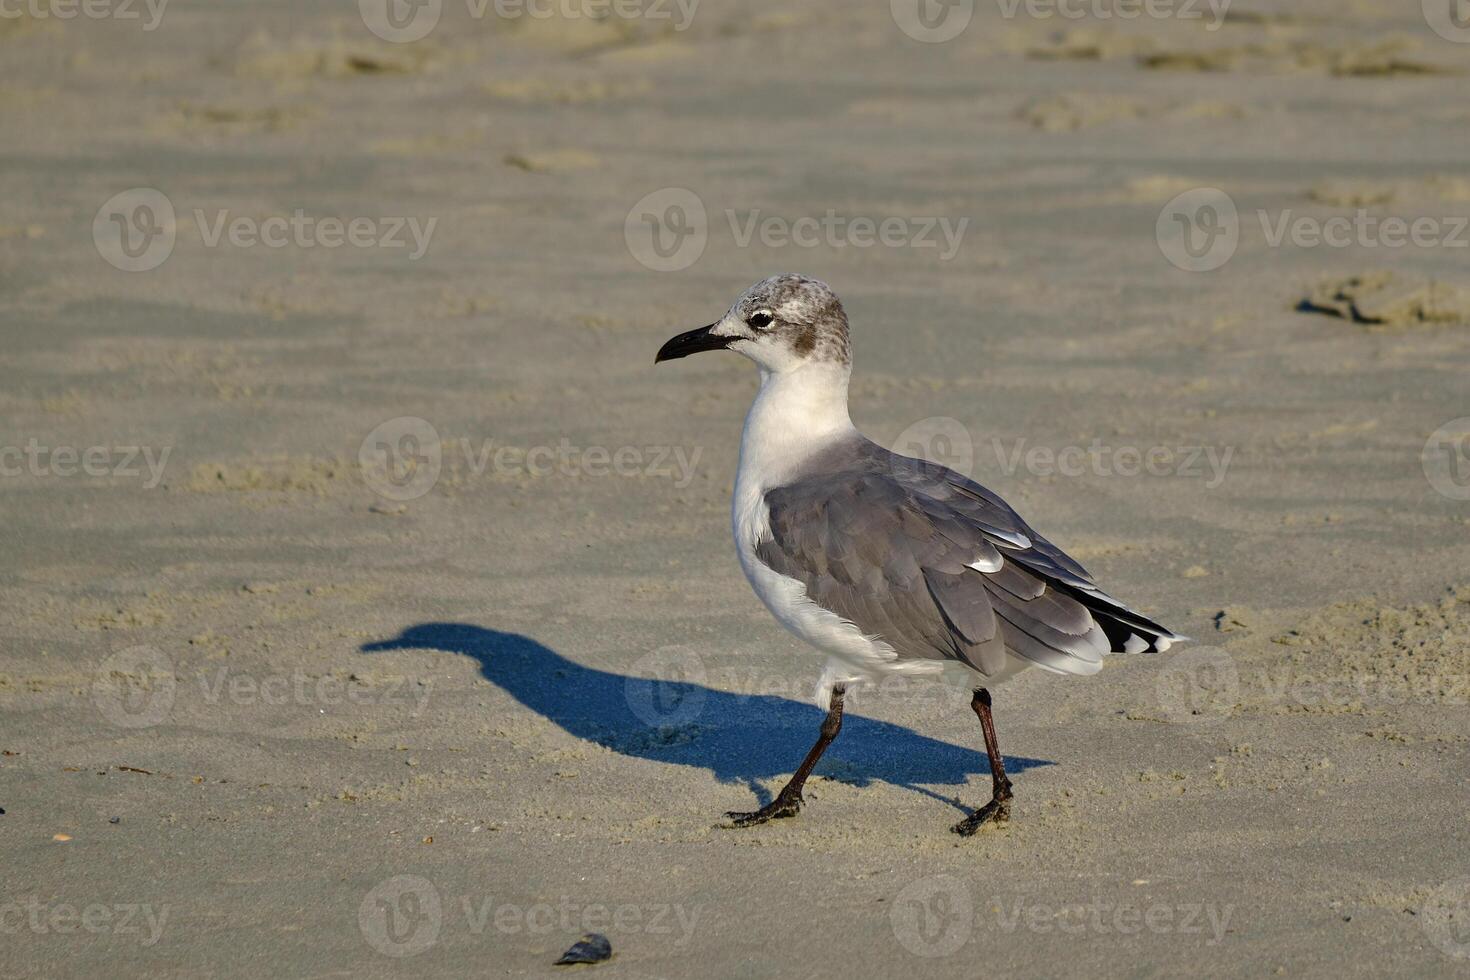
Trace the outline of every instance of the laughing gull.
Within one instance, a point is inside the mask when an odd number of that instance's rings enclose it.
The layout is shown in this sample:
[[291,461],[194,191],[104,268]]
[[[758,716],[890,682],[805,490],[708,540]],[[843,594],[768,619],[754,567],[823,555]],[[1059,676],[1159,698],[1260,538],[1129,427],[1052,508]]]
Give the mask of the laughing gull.
[[1065,675],[1098,673],[1105,653],[1167,650],[1171,642],[1185,639],[1100,591],[1083,566],[1029,527],[998,495],[944,466],[895,454],[866,439],[852,424],[847,406],[851,364],[847,316],[836,296],[824,282],[789,273],[763,280],[745,291],[719,322],[673,337],[658,351],[655,363],[726,348],[747,356],[759,367],[760,387],[744,424],[732,509],[735,544],[740,564],[757,595],[781,624],[828,656],[818,687],[818,705],[828,712],[815,745],[778,796],[761,810],[726,814],[739,827],[795,815],[801,807],[803,783],[840,729],[847,685],[877,682],[888,676],[939,674],[949,665],[968,672],[975,687],[971,705],[980,722],[992,773],[993,799],[951,829],[967,837],[989,822],[1006,822],[1013,793],[996,740],[989,689],[1030,666]]

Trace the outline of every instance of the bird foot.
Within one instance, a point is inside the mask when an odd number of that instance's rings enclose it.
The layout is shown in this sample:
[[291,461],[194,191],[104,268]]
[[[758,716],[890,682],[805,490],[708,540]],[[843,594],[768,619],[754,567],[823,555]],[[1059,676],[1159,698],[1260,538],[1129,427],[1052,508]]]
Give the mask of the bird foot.
[[779,795],[774,801],[759,810],[751,812],[730,811],[725,814],[733,827],[740,828],[754,826],[765,823],[771,820],[791,817],[797,815],[802,805],[802,798],[798,795],[790,797]]
[[1010,816],[1010,805],[1008,799],[993,799],[977,811],[950,828],[951,832],[965,837],[972,836],[983,826],[989,823],[1000,824],[1008,823]]

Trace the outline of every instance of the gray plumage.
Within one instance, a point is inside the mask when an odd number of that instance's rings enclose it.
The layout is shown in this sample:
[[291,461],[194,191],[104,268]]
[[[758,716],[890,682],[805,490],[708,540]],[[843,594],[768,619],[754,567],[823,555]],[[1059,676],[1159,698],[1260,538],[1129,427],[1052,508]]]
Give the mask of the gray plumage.
[[897,455],[856,434],[812,457],[794,479],[765,493],[770,533],[756,545],[757,558],[778,573],[802,582],[809,599],[891,646],[902,659],[955,659],[986,675],[998,674],[1006,665],[1005,651],[1056,672],[1087,674],[1100,670],[1103,653],[1120,652],[1134,635],[1152,650],[1176,635],[1099,591],[1086,569],[1032,529],[1002,499],[984,487],[940,465]]

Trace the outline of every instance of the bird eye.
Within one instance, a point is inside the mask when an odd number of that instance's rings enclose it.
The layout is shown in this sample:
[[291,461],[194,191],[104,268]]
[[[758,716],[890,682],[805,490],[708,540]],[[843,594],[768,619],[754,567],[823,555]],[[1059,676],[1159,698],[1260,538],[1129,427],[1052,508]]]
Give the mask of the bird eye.
[[753,314],[748,318],[747,323],[752,327],[756,329],[763,329],[769,326],[773,321],[772,314],[762,311]]

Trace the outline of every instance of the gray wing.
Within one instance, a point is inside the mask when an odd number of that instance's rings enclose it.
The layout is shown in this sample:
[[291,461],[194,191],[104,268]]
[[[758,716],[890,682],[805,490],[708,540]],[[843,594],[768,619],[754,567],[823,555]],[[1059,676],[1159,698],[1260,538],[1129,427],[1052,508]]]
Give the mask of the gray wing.
[[807,474],[766,494],[771,535],[757,543],[757,557],[775,571],[803,582],[810,599],[891,645],[903,658],[958,659],[985,675],[1002,669],[1006,650],[1055,672],[1087,674],[1100,670],[1102,654],[1145,640],[1151,650],[1158,639],[1175,635],[1099,591],[1083,567],[1029,527],[1002,499],[983,487],[943,467],[890,453],[865,440],[861,447],[845,446],[838,457],[814,461]]

